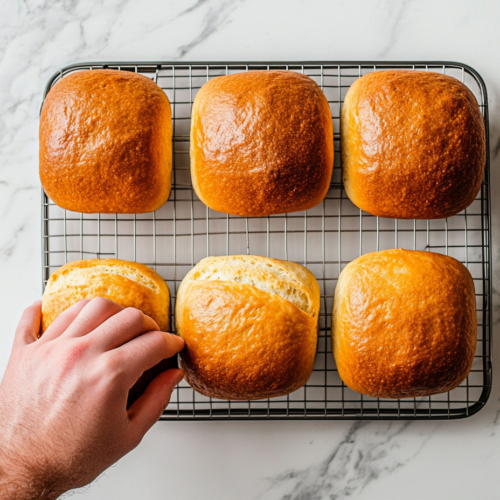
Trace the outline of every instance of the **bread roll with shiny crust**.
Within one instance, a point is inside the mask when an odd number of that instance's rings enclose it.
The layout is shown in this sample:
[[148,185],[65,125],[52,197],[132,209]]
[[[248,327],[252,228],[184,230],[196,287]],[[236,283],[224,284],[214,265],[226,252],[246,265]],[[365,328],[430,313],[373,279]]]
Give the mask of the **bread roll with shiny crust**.
[[240,400],[255,400],[285,395],[303,386],[312,373],[316,350],[320,295],[319,286],[312,273],[298,264],[262,257],[237,255],[202,259],[186,276],[179,287],[176,304],[176,329],[187,345],[180,355],[180,366],[185,370],[185,378],[192,387],[203,395],[221,399]]
[[147,77],[126,71],[106,70],[88,70],[70,74],[59,81],[49,92],[43,105],[40,122],[40,178],[45,192],[57,205],[69,210],[87,213],[140,213],[153,211],[161,207],[168,199],[171,186],[172,152],[171,140],[172,132],[170,104],[168,98],[159,86]]
[[485,126],[476,99],[470,90],[455,78],[431,72],[409,71],[381,71],[368,74],[357,80],[347,92],[341,114],[341,143],[344,187],[349,198],[359,208],[376,216],[407,219],[432,219],[449,217],[460,212],[473,202],[481,186],[486,160]]
[[387,250],[363,255],[347,265],[340,275],[335,293],[332,329],[333,351],[340,377],[354,391],[370,396],[386,398],[405,398],[427,396],[448,391],[458,386],[467,376],[471,368],[476,348],[477,322],[474,284],[469,272],[459,261],[447,256],[429,252],[401,250]]
[[328,102],[318,85],[308,76],[286,71],[250,71],[216,78],[204,84],[196,96],[192,111],[191,140],[191,170],[193,186],[200,200],[214,210],[240,216],[260,216],[305,210],[313,207],[322,201],[328,191],[333,167],[333,127]]
[[42,300],[42,333],[46,330],[56,317],[73,304],[84,299],[102,297],[109,299],[124,307],[134,307],[151,317],[158,325],[162,331],[169,331],[170,296],[168,287],[163,278],[150,268],[141,264],[115,259],[93,259],[71,262],[61,267],[53,273],[47,283]]

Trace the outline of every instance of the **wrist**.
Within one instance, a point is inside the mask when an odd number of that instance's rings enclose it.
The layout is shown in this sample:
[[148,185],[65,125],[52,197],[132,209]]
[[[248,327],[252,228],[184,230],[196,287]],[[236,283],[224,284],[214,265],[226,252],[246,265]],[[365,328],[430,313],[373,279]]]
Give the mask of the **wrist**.
[[29,498],[40,500],[50,500],[57,499],[64,491],[56,487],[55,481],[50,481],[49,478],[38,472],[29,470],[29,467],[14,463],[0,452],[0,500],[25,500]]

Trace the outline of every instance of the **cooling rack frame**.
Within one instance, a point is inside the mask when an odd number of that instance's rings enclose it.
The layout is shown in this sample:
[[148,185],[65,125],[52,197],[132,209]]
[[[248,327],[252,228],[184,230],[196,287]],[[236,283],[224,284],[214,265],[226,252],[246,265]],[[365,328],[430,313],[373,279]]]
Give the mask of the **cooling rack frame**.
[[[441,61],[389,62],[374,61],[236,62],[122,62],[74,63],[55,73],[45,87],[44,98],[58,80],[78,70],[109,68],[141,73],[157,82],[168,95],[172,105],[174,164],[171,195],[164,207],[151,214],[79,214],[60,209],[42,192],[42,260],[43,288],[52,272],[66,262],[88,258],[115,257],[139,261],[156,269],[168,283],[171,291],[171,324],[173,330],[176,292],[182,277],[203,256],[250,253],[295,261],[307,266],[316,276],[322,291],[318,347],[314,372],[305,387],[286,397],[260,401],[230,402],[206,398],[196,393],[183,381],[176,390],[160,420],[279,420],[407,419],[425,420],[466,418],[478,412],[487,402],[491,388],[491,236],[489,128],[487,91],[484,81],[474,69],[462,63]],[[468,267],[474,277],[478,310],[478,347],[471,374],[461,386],[448,393],[425,398],[390,400],[361,396],[348,389],[338,377],[331,351],[330,328],[334,286],[339,273],[346,264],[362,253],[394,247],[430,250],[455,256]],[[346,91],[355,80],[366,73],[385,69],[405,69],[443,72],[462,80],[475,94],[484,119],[487,144],[486,170],[480,192],[474,203],[463,212],[451,218],[435,221],[405,221],[374,217],[354,207],[343,190],[341,175],[339,120],[341,107]],[[189,167],[189,121],[191,106],[196,92],[205,81],[220,75],[257,69],[280,69],[305,73],[317,81],[329,101],[334,127],[335,163],[330,189],[323,203],[309,211],[259,218],[233,217],[210,210],[198,200],[190,184]]]

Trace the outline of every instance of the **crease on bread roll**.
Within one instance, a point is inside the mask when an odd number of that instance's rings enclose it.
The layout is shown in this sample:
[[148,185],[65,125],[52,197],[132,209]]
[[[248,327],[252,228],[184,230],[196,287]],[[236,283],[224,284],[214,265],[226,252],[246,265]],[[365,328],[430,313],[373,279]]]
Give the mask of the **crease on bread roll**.
[[187,343],[180,356],[180,366],[184,369],[187,382],[202,395],[223,399],[242,400],[276,397],[292,392],[306,383],[312,372],[316,350],[320,295],[319,286],[312,273],[298,264],[263,257],[238,255],[223,257],[211,257],[204,259],[187,274],[179,287],[176,304],[176,331]]
[[103,297],[113,301],[125,307],[135,307],[156,321],[162,331],[169,331],[170,296],[168,287],[164,280],[157,273],[147,266],[133,262],[116,259],[89,259],[66,264],[53,273],[47,283],[42,300],[42,334],[56,318],[60,314],[73,304],[84,299],[99,297]]
[[205,258],[185,278],[187,283],[191,281],[213,281],[218,280],[250,285],[262,291],[278,295],[294,304],[299,309],[315,317],[319,311],[319,293],[315,293],[317,285],[315,278],[301,266],[296,263],[267,258],[239,255],[228,257]]
[[392,398],[405,398],[422,397],[449,391],[461,384],[468,375],[475,355],[477,339],[476,299],[473,279],[465,266],[452,257],[430,252],[406,250],[385,250],[366,254],[349,263],[341,272],[335,292],[332,326],[332,338],[333,352],[339,375],[346,385],[356,392],[373,397]]
[[71,287],[77,287],[84,286],[88,283],[89,279],[108,274],[121,276],[149,288],[156,293],[160,293],[160,288],[155,280],[147,276],[145,272],[136,266],[132,267],[126,264],[121,264],[121,268],[115,265],[106,264],[104,260],[97,260],[100,262],[104,262],[104,264],[85,268],[77,268],[73,267],[62,269],[60,274],[54,275],[51,284],[50,292],[53,293],[68,286],[68,281],[64,279],[70,274]]

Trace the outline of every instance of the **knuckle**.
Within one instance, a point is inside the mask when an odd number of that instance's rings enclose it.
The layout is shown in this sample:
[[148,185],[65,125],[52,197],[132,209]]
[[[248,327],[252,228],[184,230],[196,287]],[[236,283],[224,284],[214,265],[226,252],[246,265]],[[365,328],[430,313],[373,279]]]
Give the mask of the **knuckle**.
[[162,331],[152,330],[154,331],[149,331],[147,335],[150,336],[153,342],[159,345],[167,345],[167,339],[165,333],[161,332]]
[[111,356],[102,356],[100,362],[100,374],[107,379],[113,379],[118,377],[124,372],[123,365],[120,361],[119,356]]
[[129,322],[137,323],[141,323],[141,325],[144,321],[144,314],[139,310],[135,308],[131,307],[130,307],[128,308],[127,308],[123,311],[125,319]]
[[90,300],[90,302],[97,306],[108,307],[114,304],[112,301],[106,298],[102,297],[95,297]]
[[150,331],[142,335],[142,340],[141,344],[143,349],[159,351],[163,352],[168,350],[168,343],[166,340],[165,336],[162,332],[158,331]]
[[85,353],[88,347],[88,341],[82,339],[78,339],[70,344],[66,349],[65,356],[68,359],[72,359],[76,360],[81,358]]
[[60,365],[63,371],[68,371],[80,362],[86,355],[88,351],[89,347],[89,343],[88,339],[72,339],[70,343],[65,347],[60,361]]
[[117,363],[115,358],[110,356],[105,356],[101,361],[101,369],[105,372],[114,372],[117,368]]

